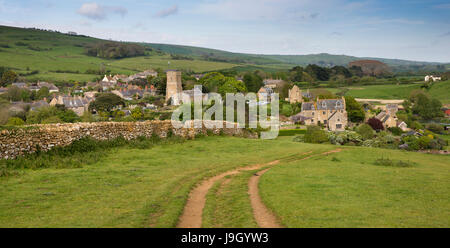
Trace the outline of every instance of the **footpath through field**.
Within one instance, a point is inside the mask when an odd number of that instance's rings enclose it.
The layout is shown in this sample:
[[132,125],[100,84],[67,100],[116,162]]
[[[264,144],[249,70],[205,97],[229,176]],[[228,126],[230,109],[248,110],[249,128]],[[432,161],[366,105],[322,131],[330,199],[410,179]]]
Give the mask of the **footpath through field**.
[[182,228],[198,228],[202,227],[202,216],[206,201],[206,197],[209,191],[213,186],[217,182],[228,176],[238,174],[244,171],[262,170],[254,174],[250,179],[248,185],[248,191],[253,212],[253,215],[258,225],[259,226],[265,228],[278,228],[282,227],[275,214],[265,206],[259,194],[258,185],[260,176],[267,172],[273,166],[282,162],[289,162],[305,160],[317,155],[327,155],[333,153],[339,152],[342,150],[340,149],[330,151],[319,154],[311,155],[312,151],[305,153],[293,155],[275,160],[268,163],[252,165],[228,171],[203,181],[190,192],[188,199],[178,223],[177,227]]

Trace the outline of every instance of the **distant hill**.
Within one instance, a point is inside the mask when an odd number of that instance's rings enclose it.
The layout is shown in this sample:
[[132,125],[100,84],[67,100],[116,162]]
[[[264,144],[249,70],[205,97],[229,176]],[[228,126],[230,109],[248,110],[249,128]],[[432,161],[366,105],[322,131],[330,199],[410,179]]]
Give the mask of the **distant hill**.
[[397,59],[393,59],[369,57],[359,57],[344,55],[335,55],[326,53],[303,55],[260,55],[256,54],[234,53],[221,50],[206,48],[188,46],[150,43],[145,43],[154,48],[162,51],[168,53],[180,54],[194,56],[201,56],[207,54],[232,60],[242,60],[248,63],[259,64],[277,64],[281,63],[297,65],[301,65],[316,64],[322,66],[331,66],[338,65],[345,66],[349,63],[356,60],[377,60],[394,67],[399,66],[441,65],[445,67],[445,65],[449,66],[450,65],[436,62],[429,62],[413,61]]
[[169,60],[171,69],[180,69],[197,72],[202,72],[233,69],[239,71],[253,70],[257,69],[269,71],[285,70],[297,65],[317,64],[322,66],[347,65],[350,61],[365,59],[375,59],[399,70],[445,70],[449,68],[449,64],[432,63],[379,58],[361,58],[344,55],[319,54],[305,55],[266,55],[235,53],[215,49],[187,46],[150,43],[138,43],[146,48],[143,56],[117,59],[108,59],[99,57],[89,56],[85,53],[86,47],[106,40],[80,35],[69,34],[35,29],[0,26],[0,66],[11,68],[29,79],[51,80],[58,81],[87,81],[94,80],[100,77],[100,72],[129,74],[152,68],[167,69]]

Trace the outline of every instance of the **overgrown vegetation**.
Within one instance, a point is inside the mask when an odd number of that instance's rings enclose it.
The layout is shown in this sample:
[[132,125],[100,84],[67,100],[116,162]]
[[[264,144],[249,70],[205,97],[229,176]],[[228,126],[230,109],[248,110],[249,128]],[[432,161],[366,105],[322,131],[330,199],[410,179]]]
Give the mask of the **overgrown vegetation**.
[[379,166],[398,167],[409,167],[413,166],[413,163],[411,161],[393,160],[392,160],[388,158],[382,158],[384,157],[377,159],[374,162],[375,165]]
[[37,146],[37,152],[9,160],[0,160],[0,175],[7,176],[15,173],[11,172],[12,171],[22,169],[59,168],[78,168],[95,163],[108,154],[113,148],[126,147],[140,149],[148,149],[158,144],[177,143],[181,142],[184,140],[178,136],[170,135],[166,138],[162,140],[158,135],[154,135],[149,138],[143,137],[139,137],[133,140],[127,140],[122,137],[114,138],[116,139],[102,141],[87,137],[75,141],[70,145],[62,147],[56,147],[48,151],[43,151]]

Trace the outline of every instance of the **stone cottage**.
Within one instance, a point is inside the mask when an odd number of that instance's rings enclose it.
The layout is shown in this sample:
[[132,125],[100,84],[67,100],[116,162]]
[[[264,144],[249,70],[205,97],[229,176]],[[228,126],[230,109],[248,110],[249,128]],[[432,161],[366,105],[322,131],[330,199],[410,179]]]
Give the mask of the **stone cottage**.
[[317,98],[315,102],[304,102],[302,105],[301,115],[306,119],[305,125],[323,125],[332,131],[343,131],[348,124],[348,119],[346,109],[345,97],[344,99],[343,97],[339,99],[321,99]]

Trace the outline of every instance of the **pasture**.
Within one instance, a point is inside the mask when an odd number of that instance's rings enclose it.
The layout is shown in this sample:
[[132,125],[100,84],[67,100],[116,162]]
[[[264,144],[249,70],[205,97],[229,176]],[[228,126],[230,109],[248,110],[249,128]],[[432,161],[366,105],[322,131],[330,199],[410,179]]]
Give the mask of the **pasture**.
[[[448,227],[450,223],[449,213],[450,174],[448,168],[450,157],[442,155],[435,155],[361,147],[340,147],[342,152],[326,155],[322,153],[338,148],[331,145],[316,145],[293,142],[291,137],[281,137],[275,140],[260,140],[218,136],[201,138],[180,143],[163,143],[144,150],[130,147],[113,148],[96,163],[74,168],[54,167],[35,169],[16,169],[18,174],[0,178],[0,227],[176,227],[191,190],[202,181],[215,175],[237,168],[279,160],[277,165],[263,167],[271,169],[260,178],[259,188],[262,200],[277,217],[282,225],[288,227]],[[202,223],[202,227],[257,227],[247,191],[248,180],[258,172],[250,170],[226,177],[216,182],[207,194]],[[412,166],[403,168],[374,165],[374,161],[382,157],[410,162]]]

